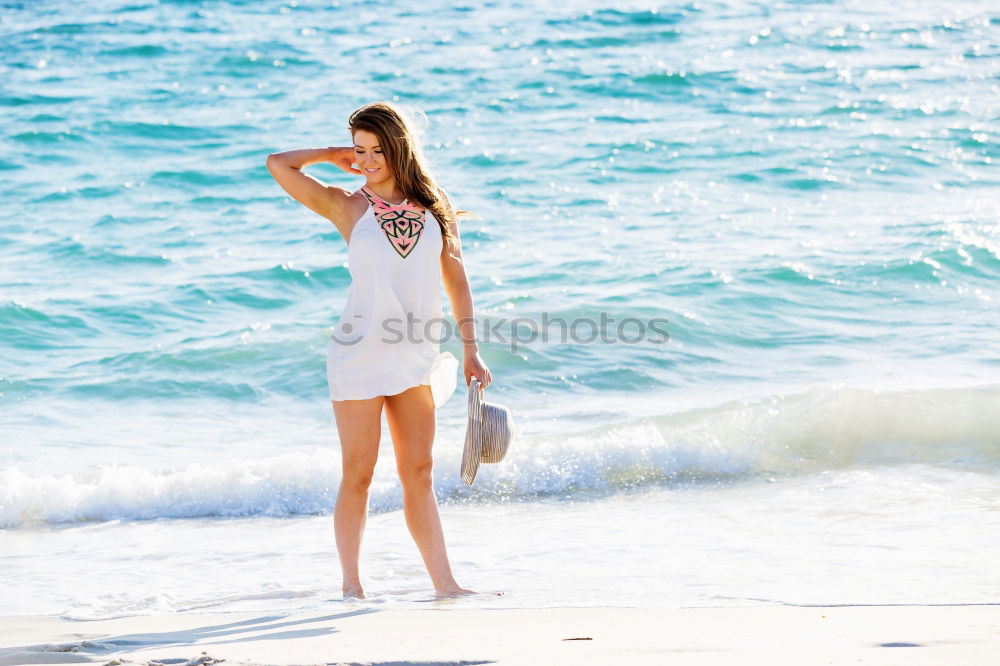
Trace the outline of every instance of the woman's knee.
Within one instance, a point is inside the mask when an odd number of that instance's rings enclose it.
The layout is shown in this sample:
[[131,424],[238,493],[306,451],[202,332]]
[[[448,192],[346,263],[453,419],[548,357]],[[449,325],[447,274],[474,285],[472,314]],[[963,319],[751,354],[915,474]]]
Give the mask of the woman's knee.
[[401,466],[399,470],[400,478],[404,491],[409,492],[423,492],[432,489],[433,467],[433,461],[430,459],[425,459]]
[[355,467],[346,467],[343,471],[343,477],[341,483],[341,488],[352,492],[361,493],[367,492],[373,480],[374,466],[357,466]]

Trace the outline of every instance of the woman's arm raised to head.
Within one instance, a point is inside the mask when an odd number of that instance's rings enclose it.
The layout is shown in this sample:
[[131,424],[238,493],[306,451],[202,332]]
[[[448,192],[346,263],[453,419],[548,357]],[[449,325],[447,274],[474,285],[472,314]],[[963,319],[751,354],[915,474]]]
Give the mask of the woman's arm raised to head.
[[341,227],[345,222],[346,202],[351,193],[342,188],[324,183],[301,170],[306,166],[324,162],[330,162],[349,172],[359,174],[363,173],[352,166],[354,155],[354,147],[329,147],[313,149],[299,149],[270,154],[266,160],[266,165],[271,175],[292,198],[334,223],[347,238],[347,235]]

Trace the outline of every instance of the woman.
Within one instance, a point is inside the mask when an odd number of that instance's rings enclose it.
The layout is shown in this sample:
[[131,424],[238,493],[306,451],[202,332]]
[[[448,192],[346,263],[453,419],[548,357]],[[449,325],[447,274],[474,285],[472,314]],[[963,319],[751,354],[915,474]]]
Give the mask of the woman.
[[[352,279],[343,313],[328,346],[327,372],[331,399],[342,450],[342,477],[334,513],[335,535],[343,573],[343,596],[365,598],[359,574],[360,547],[367,514],[369,489],[378,454],[384,405],[403,491],[403,506],[407,526],[420,552],[438,597],[473,594],[457,584],[450,568],[432,481],[432,446],[435,434],[436,409],[454,393],[457,358],[439,350],[440,335],[428,333],[427,323],[441,324],[440,286],[443,282],[457,320],[463,345],[465,385],[475,376],[485,388],[491,381],[490,373],[479,354],[474,331],[473,302],[460,248],[458,216],[469,212],[455,210],[447,193],[433,181],[410,123],[399,109],[389,102],[374,102],[357,109],[348,120],[354,146],[293,150],[269,155],[266,164],[271,174],[290,196],[333,223],[348,244],[348,262]],[[328,161],[348,172],[365,176],[365,185],[353,192],[320,181],[302,171],[305,166]]]

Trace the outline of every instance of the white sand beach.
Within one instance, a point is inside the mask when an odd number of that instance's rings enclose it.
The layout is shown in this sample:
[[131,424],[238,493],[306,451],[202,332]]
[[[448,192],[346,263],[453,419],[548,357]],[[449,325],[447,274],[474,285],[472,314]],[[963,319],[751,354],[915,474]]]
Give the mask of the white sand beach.
[[64,663],[139,664],[360,664],[691,664],[847,664],[886,665],[995,664],[1000,650],[1000,605],[795,607],[786,605],[679,609],[589,608],[465,610],[442,607],[423,610],[382,610],[360,603],[355,609],[316,614],[225,613],[139,616],[97,621],[69,621],[53,617],[5,617],[0,630],[0,666]]

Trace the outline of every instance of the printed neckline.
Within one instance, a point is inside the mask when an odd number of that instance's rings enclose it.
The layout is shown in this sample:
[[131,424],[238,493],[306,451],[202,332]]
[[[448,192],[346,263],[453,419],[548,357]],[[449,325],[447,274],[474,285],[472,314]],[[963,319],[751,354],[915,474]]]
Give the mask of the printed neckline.
[[406,206],[408,203],[408,198],[404,198],[403,202],[396,204],[392,203],[385,199],[379,196],[366,186],[362,186],[362,189],[368,193],[372,197],[378,200],[388,206],[394,208],[398,208]]
[[367,186],[363,186],[362,191],[368,200],[377,226],[382,230],[390,244],[400,257],[405,259],[412,251],[417,244],[425,227],[425,212],[422,207],[409,203],[408,199],[399,204],[392,204],[372,192]]

